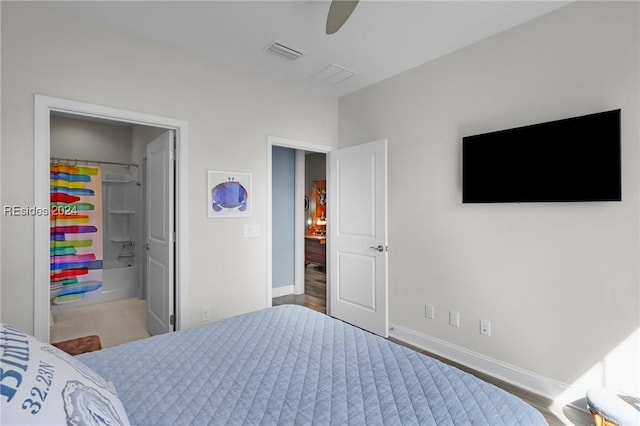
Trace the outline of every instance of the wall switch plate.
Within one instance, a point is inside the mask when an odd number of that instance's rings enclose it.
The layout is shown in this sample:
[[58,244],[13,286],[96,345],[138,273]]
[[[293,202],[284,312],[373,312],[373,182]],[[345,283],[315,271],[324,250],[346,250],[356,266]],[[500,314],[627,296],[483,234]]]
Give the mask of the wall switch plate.
[[435,313],[434,306],[429,304],[425,304],[425,317],[429,319],[434,319],[435,317]]
[[491,336],[491,325],[490,321],[486,320],[480,320],[480,334],[483,335],[487,336]]
[[460,327],[460,315],[458,312],[454,311],[450,311],[449,314],[449,325],[456,327]]
[[201,309],[201,320],[202,322],[209,321],[210,317],[210,307],[208,306],[203,306]]

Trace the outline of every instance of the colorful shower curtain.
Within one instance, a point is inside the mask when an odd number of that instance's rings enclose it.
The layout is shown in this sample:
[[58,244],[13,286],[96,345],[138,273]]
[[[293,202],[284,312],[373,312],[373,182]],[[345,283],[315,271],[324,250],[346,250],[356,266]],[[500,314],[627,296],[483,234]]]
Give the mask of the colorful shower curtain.
[[50,167],[50,217],[51,221],[50,232],[51,237],[50,254],[50,281],[52,293],[58,293],[52,300],[52,304],[56,305],[80,300],[88,296],[102,291],[103,274],[102,223],[102,193],[100,168],[74,165],[51,162]]

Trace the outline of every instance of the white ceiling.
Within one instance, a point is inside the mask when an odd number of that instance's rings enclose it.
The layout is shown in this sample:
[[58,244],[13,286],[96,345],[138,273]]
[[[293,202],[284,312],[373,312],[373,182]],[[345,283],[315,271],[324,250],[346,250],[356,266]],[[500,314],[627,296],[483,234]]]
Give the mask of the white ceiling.
[[[86,1],[50,3],[86,18],[93,19],[201,54],[213,57],[220,61],[317,88],[335,96],[347,94],[402,72],[450,52],[564,6],[568,1],[391,1],[361,0],[346,24],[334,35],[325,35],[325,23],[330,1],[285,1]],[[313,76],[332,63],[358,73],[337,85],[318,80]],[[264,49],[274,40],[306,52],[302,58],[294,61],[272,54]]]

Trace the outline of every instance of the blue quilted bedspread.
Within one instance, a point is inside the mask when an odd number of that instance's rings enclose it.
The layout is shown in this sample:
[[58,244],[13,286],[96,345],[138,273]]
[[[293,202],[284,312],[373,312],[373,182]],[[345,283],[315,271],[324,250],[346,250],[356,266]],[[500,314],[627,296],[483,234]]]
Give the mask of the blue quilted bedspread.
[[546,424],[540,413],[517,398],[460,370],[337,320],[302,307],[280,306],[153,338],[78,356],[80,360],[114,383],[133,425],[230,424],[297,424],[482,425],[519,425]]

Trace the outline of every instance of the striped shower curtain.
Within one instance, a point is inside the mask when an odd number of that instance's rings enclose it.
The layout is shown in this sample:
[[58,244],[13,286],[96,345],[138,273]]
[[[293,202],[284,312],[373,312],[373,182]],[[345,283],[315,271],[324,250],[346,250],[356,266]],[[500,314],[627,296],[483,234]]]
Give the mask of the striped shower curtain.
[[102,193],[100,168],[74,165],[51,162],[50,167],[50,217],[51,221],[50,232],[51,237],[50,256],[50,282],[52,293],[57,295],[52,299],[52,304],[56,305],[80,300],[88,296],[102,291],[103,274],[102,221]]

